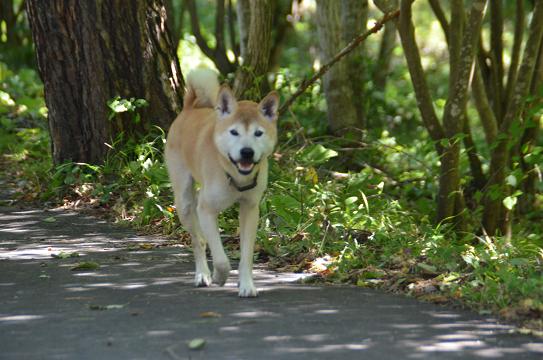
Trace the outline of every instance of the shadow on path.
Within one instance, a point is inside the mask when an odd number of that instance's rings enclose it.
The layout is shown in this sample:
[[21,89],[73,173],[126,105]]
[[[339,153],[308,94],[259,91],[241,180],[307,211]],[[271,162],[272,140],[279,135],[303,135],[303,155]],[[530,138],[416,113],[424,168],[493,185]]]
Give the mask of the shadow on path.
[[[486,359],[543,359],[543,341],[514,333],[511,327],[471,313],[420,302],[416,300],[353,287],[309,286],[295,283],[301,276],[294,274],[279,274],[262,270],[256,271],[256,282],[261,294],[257,299],[238,299],[235,272],[224,288],[196,289],[192,287],[193,269],[192,256],[186,249],[171,246],[129,252],[128,246],[140,243],[161,244],[163,239],[138,237],[129,230],[113,226],[96,219],[68,212],[0,208],[0,346],[2,359],[322,359]],[[72,267],[80,261],[93,261],[101,266],[91,271],[71,271]],[[192,338],[202,338],[207,341],[202,350],[189,350],[186,344]],[[51,255],[61,252],[79,252],[80,258],[55,259]]]

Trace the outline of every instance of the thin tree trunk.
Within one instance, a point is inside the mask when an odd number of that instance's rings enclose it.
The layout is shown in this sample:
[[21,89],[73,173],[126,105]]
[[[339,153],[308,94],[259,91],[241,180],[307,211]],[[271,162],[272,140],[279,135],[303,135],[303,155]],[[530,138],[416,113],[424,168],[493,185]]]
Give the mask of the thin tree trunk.
[[503,61],[503,18],[502,1],[490,1],[490,22],[491,26],[490,41],[491,42],[490,51],[493,66],[492,69],[492,81],[494,92],[494,113],[499,121],[502,119],[504,111],[503,106],[503,80],[504,76]]
[[177,7],[173,0],[165,0],[164,4],[166,8],[168,29],[171,36],[172,42],[176,50],[182,35],[183,24],[183,20],[185,8],[185,2],[181,2]]
[[238,26],[240,42],[240,55],[244,62],[247,57],[247,49],[249,36],[249,32],[251,17],[251,4],[250,0],[237,0],[237,10]]
[[385,26],[384,32],[381,39],[378,57],[375,68],[373,78],[374,89],[381,92],[385,91],[387,79],[390,72],[390,66],[394,48],[396,43],[396,23],[388,22]]
[[476,108],[478,112],[485,136],[487,145],[491,145],[495,141],[497,134],[497,121],[493,109],[491,108],[482,78],[479,61],[477,61],[472,86],[472,94]]
[[506,111],[508,107],[509,101],[512,97],[512,93],[516,80],[521,51],[522,42],[525,28],[525,18],[524,1],[518,0],[516,2],[515,24],[514,39],[510,64],[508,72],[505,93],[503,100],[503,110]]
[[271,38],[272,8],[271,0],[262,0],[260,1],[251,1],[250,6],[251,10],[249,32],[246,53],[242,66],[238,68],[234,84],[234,92],[237,98],[249,99],[256,100],[262,97],[262,89],[267,87],[267,71],[271,48]]
[[543,2],[539,1],[534,3],[535,5],[530,25],[528,39],[524,51],[523,59],[519,69],[514,91],[506,113],[499,127],[499,135],[496,141],[497,145],[492,151],[489,176],[488,188],[492,190],[495,194],[489,194],[485,197],[483,217],[483,225],[486,231],[490,235],[494,235],[499,228],[504,231],[503,225],[508,225],[504,222],[506,211],[502,203],[503,195],[507,192],[504,185],[509,157],[509,146],[512,140],[511,127],[523,111],[526,97],[528,93],[533,76],[535,66],[543,33]]
[[464,135],[463,139],[464,147],[466,151],[470,168],[471,173],[473,178],[472,183],[473,187],[478,190],[482,190],[486,184],[487,180],[482,169],[483,169],[482,163],[479,157],[475,142],[474,142],[469,121],[466,114],[465,116],[464,125]]
[[[486,0],[475,0],[472,5],[466,28],[470,30],[462,33],[462,20],[451,23],[451,38],[450,45],[456,42],[460,45],[460,41],[453,41],[453,33],[461,33],[461,47],[450,56],[457,56],[457,63],[450,67],[455,70],[450,75],[454,77],[445,108],[443,118],[443,124],[448,143],[442,156],[437,207],[437,221],[443,221],[452,217],[460,216],[463,210],[455,208],[454,197],[460,196],[460,174],[459,170],[460,138],[464,128],[464,116],[468,99],[468,91],[472,77],[474,61],[477,48],[477,44],[484,14]],[[460,10],[456,8],[455,12],[459,17]],[[454,6],[462,6],[461,1]]]
[[[535,164],[526,160],[525,156],[531,153],[537,142],[540,132],[540,114],[536,114],[525,120],[527,122],[524,126],[525,130],[518,149],[521,167],[525,176],[522,183],[522,188],[523,194],[520,200],[520,212],[527,213],[533,210],[536,197],[536,186],[539,174]],[[543,103],[543,99],[540,95],[543,87],[543,40],[541,41],[537,64],[534,73],[532,83],[530,89],[530,93],[534,98],[534,102],[530,104],[530,108],[542,107]],[[530,116],[528,111],[526,111],[527,116]]]
[[[150,0],[127,3],[121,0],[105,2],[98,1],[27,0],[26,6],[36,48],[39,71],[44,84],[54,162],[58,164],[68,161],[99,163],[103,161],[108,150],[106,143],[110,143],[123,132],[127,136],[147,133],[153,124],[166,129],[182,107],[183,80],[176,55],[165,27],[165,9],[161,0]],[[130,115],[108,120],[109,111],[106,102],[116,96],[147,99],[149,106],[140,111],[142,122],[136,124]]]
[[[356,109],[354,106],[352,89],[350,85],[347,69],[347,65],[344,61],[340,61],[325,74],[323,78],[323,84],[327,107],[328,126],[333,133],[337,133],[346,128],[358,126]],[[339,1],[317,0],[317,25],[320,42],[320,48],[321,60],[324,64],[334,57],[341,49],[341,35],[340,20],[341,4]]]
[[186,2],[187,10],[190,16],[191,26],[193,34],[200,49],[209,59],[213,61],[215,65],[221,74],[226,75],[235,71],[237,64],[230,62],[227,55],[224,40],[225,26],[224,22],[225,14],[225,0],[217,0],[215,19],[215,47],[211,48],[204,37],[201,32],[197,9],[195,0],[185,0]]
[[[357,119],[356,123],[359,128],[366,128],[366,122],[365,107],[366,101],[364,92],[365,76],[366,71],[364,66],[365,48],[363,43],[350,53],[345,60],[348,77],[351,87],[353,96]],[[361,33],[365,31],[368,17],[368,0],[341,0],[341,29],[342,47],[350,42]]]
[[289,14],[291,14],[293,0],[277,2],[273,3],[274,10],[273,23],[273,38],[269,63],[269,71],[274,71],[278,68],[285,41],[290,33],[294,30],[293,22],[288,19]]
[[414,0],[401,0],[400,5],[400,14],[397,26],[409,71],[422,120],[432,139],[434,141],[437,152],[441,155],[443,151],[440,141],[445,138],[445,134],[436,114],[433,105],[433,101],[425,78],[419,51],[415,37],[414,28],[412,21],[412,13],[411,6]]

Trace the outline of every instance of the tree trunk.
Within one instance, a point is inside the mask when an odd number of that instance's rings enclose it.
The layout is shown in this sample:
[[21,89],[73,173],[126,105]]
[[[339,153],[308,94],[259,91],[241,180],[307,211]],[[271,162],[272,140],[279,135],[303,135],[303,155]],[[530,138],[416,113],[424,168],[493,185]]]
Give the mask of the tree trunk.
[[209,46],[200,29],[200,24],[195,0],[185,0],[190,19],[193,34],[200,49],[209,59],[213,61],[220,73],[225,76],[235,71],[237,63],[231,63],[227,55],[225,40],[225,26],[224,22],[225,14],[225,0],[216,0],[215,27],[215,45],[213,48]]
[[[44,84],[46,102],[49,112],[49,124],[54,162],[58,164],[68,161],[98,163],[103,161],[108,148],[105,144],[110,143],[122,133],[128,136],[147,133],[153,124],[166,129],[182,107],[183,80],[176,54],[165,27],[166,15],[162,0],[148,0],[135,2],[91,0],[86,1],[36,0],[26,0],[26,8],[36,48],[39,71]],[[140,112],[143,122],[135,123],[130,115],[108,120],[109,111],[106,102],[115,97],[147,99],[149,106]]]
[[390,72],[390,66],[393,52],[396,42],[396,25],[392,22],[388,22],[385,27],[380,44],[379,53],[375,69],[373,75],[373,82],[375,90],[382,92],[384,92],[386,87],[386,82]]
[[[346,57],[344,61],[346,64],[347,72],[353,95],[354,105],[356,112],[357,119],[356,123],[359,128],[366,128],[365,104],[367,103],[364,92],[364,85],[366,82],[366,72],[364,64],[365,48],[364,44],[361,44]],[[341,0],[341,27],[342,47],[346,45],[357,36],[366,30],[366,26],[368,18],[368,0]]]
[[240,54],[241,58],[245,60],[247,57],[247,50],[249,35],[249,30],[251,18],[251,9],[250,0],[237,0],[237,11],[238,25],[240,44]]
[[540,114],[531,115],[529,110],[543,107],[543,99],[540,95],[543,87],[543,38],[540,45],[538,57],[531,85],[530,93],[535,100],[530,104],[530,108],[525,111],[527,118],[524,125],[525,129],[519,148],[520,160],[521,167],[525,176],[522,183],[522,188],[523,194],[520,200],[520,211],[525,214],[533,210],[536,198],[536,188],[538,177],[538,170],[532,161],[527,161],[526,156],[532,152],[537,143],[540,132]]
[[[351,89],[346,61],[340,61],[331,68],[323,77],[323,84],[327,107],[327,112],[329,129],[334,133],[338,133],[343,129],[351,127],[358,127],[357,116],[356,110],[354,106],[352,89]],[[341,5],[340,1],[317,0],[317,25],[320,44],[321,62],[326,63],[336,55],[341,49],[340,15]]]
[[164,0],[164,4],[166,8],[167,18],[167,24],[173,45],[176,51],[178,46],[182,35],[183,27],[183,21],[186,3],[184,2],[176,2],[173,0]]
[[280,64],[280,59],[286,39],[291,32],[293,32],[294,28],[292,19],[288,19],[289,14],[291,14],[293,0],[286,1],[275,1],[272,6],[274,7],[273,24],[273,38],[269,63],[269,71],[276,72]]
[[[468,92],[473,72],[475,55],[484,13],[486,0],[475,0],[472,5],[466,29],[470,31],[462,31],[462,18],[451,22],[451,27],[449,45],[451,49],[451,86],[443,117],[443,127],[448,140],[441,161],[441,165],[437,209],[437,220],[441,221],[460,216],[463,210],[456,208],[455,204],[463,203],[455,201],[455,196],[461,196],[459,160],[460,152],[460,137],[464,130],[464,116],[468,99]],[[453,11],[459,17],[462,9],[462,2],[456,2],[454,6],[459,7]],[[453,40],[453,33],[461,38]]]
[[428,85],[425,78],[420,54],[415,36],[415,32],[412,20],[412,11],[411,7],[414,0],[401,0],[400,5],[400,15],[397,23],[397,27],[412,83],[422,120],[431,138],[435,142],[436,151],[440,156],[443,152],[443,147],[440,142],[445,138],[445,134],[434,108],[433,101]]
[[[238,68],[234,84],[234,92],[237,98],[257,100],[262,97],[262,89],[268,87],[267,82],[267,75],[268,63],[270,58],[271,44],[272,7],[271,0],[263,0],[259,1],[250,1],[250,21],[246,52],[242,65]],[[242,46],[241,54],[243,55],[244,51]],[[241,37],[243,40],[243,33]]]
[[499,228],[504,231],[506,209],[503,207],[502,200],[507,192],[505,188],[505,181],[509,157],[509,147],[514,139],[512,139],[511,128],[514,122],[517,121],[524,108],[526,97],[529,91],[539,50],[543,33],[543,2],[537,1],[535,5],[528,36],[521,65],[519,69],[511,99],[504,117],[499,127],[499,132],[496,141],[496,145],[492,152],[489,173],[489,181],[487,187],[492,193],[487,194],[484,201],[483,226],[489,235],[494,235]]
[[12,37],[11,32],[15,27],[15,17],[13,0],[3,0],[0,4],[0,22],[5,22],[5,33],[6,41],[9,42]]

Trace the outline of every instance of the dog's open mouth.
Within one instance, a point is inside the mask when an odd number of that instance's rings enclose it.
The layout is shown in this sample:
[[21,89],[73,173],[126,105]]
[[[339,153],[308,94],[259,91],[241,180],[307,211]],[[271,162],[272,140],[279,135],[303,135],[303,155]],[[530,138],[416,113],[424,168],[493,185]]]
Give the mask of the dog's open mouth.
[[235,161],[230,155],[229,157],[230,161],[235,165],[239,173],[243,175],[248,175],[250,174],[257,163],[253,161],[245,159],[240,159],[239,161]]

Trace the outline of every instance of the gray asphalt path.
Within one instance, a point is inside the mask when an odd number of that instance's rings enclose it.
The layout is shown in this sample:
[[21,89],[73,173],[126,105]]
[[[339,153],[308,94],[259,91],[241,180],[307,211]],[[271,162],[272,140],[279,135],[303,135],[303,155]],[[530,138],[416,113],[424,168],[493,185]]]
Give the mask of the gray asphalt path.
[[[457,359],[543,359],[543,340],[515,333],[511,327],[472,313],[420,302],[413,299],[352,287],[302,285],[296,282],[298,275],[257,271],[256,283],[261,295],[255,299],[238,299],[235,272],[224,288],[196,289],[192,287],[193,267],[191,254],[184,248],[168,246],[142,250],[139,244],[163,244],[164,239],[135,236],[133,232],[90,217],[63,211],[20,210],[0,207],[0,359]],[[99,264],[100,268],[81,271],[71,270],[78,262],[91,261]],[[198,350],[190,350],[186,343],[195,338],[205,339],[205,345]],[[61,252],[79,252],[80,258],[57,259],[50,256]]]

